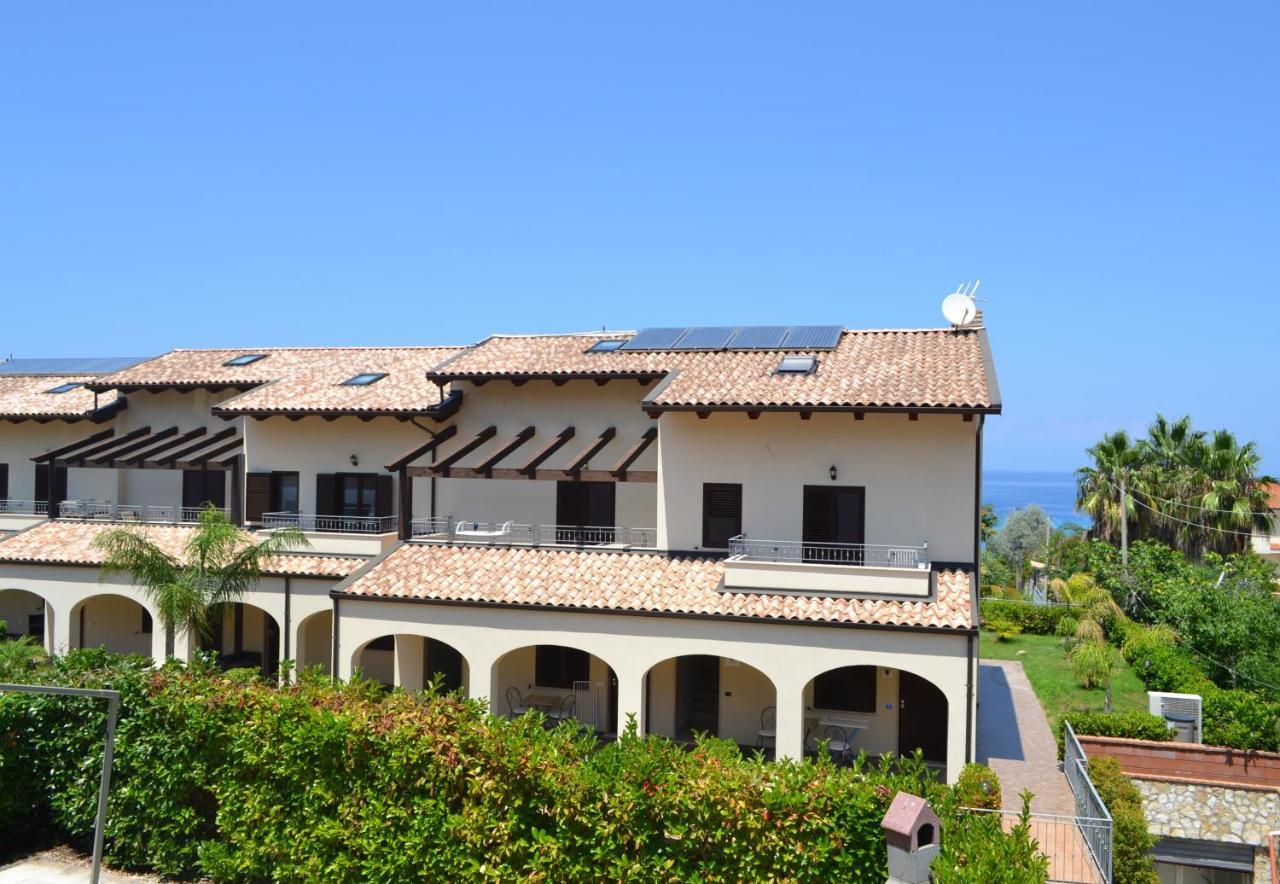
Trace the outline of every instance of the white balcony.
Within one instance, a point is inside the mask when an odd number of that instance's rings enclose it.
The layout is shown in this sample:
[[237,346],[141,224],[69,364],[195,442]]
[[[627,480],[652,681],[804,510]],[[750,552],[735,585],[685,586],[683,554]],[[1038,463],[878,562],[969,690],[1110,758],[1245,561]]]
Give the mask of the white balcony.
[[[159,524],[195,524],[206,507],[162,506],[119,504],[110,501],[81,499],[61,501],[58,506],[59,518],[73,520],[85,520],[154,523]],[[221,511],[230,518],[229,511],[225,508]]]
[[457,521],[447,515],[433,518],[416,519],[410,524],[414,540],[490,545],[543,547],[589,547],[613,549],[652,549],[656,547],[656,529],[619,526],[572,526],[517,523],[513,521],[495,522]]
[[740,535],[730,539],[724,584],[726,589],[846,596],[927,598],[931,592],[930,569],[927,543],[918,545],[814,543],[809,542],[750,538]]
[[311,552],[345,555],[376,555],[397,542],[399,521],[396,516],[332,515],[303,514],[288,512],[269,512],[262,515],[262,528],[268,530],[288,527],[299,529],[305,536]]
[[0,531],[15,531],[24,529],[45,519],[48,513],[48,503],[43,501],[19,500],[0,498]]

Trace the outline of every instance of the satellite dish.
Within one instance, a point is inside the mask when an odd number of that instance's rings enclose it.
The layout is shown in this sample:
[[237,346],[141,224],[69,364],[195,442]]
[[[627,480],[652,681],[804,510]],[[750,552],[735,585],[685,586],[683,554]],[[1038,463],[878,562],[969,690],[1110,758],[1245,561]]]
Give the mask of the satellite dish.
[[977,313],[977,307],[974,298],[969,294],[961,292],[956,292],[947,296],[942,303],[942,312],[946,320],[954,326],[964,326],[973,320]]

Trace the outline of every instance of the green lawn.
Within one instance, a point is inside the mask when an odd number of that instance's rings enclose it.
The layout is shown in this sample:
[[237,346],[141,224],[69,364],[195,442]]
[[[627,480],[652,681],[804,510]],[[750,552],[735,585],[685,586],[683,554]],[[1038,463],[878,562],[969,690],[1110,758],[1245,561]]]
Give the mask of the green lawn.
[[[1063,717],[1078,711],[1104,711],[1105,693],[1102,689],[1085,689],[1080,687],[1073,674],[1060,638],[1052,636],[1020,635],[1007,642],[997,642],[994,636],[983,630],[980,641],[980,654],[983,659],[1017,660],[1021,663],[1056,733]],[[1146,690],[1128,664],[1121,660],[1113,677],[1112,694],[1113,711],[1147,710]]]

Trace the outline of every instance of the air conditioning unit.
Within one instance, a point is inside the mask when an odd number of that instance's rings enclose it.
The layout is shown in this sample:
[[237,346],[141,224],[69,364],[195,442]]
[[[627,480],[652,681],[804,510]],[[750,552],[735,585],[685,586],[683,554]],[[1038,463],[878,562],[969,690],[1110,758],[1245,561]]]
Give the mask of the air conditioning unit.
[[1149,710],[1152,714],[1163,718],[1170,730],[1174,731],[1173,742],[1192,743],[1200,743],[1202,739],[1202,699],[1200,695],[1162,692],[1148,692]]

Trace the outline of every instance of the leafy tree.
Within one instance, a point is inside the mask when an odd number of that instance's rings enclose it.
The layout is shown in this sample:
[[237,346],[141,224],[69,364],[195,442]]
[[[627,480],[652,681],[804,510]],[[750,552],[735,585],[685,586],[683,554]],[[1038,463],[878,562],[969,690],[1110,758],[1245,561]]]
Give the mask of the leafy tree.
[[1111,696],[1112,677],[1119,662],[1119,652],[1104,639],[1079,642],[1070,652],[1069,658],[1073,671],[1083,688],[1104,687],[1106,694],[1104,710],[1109,713],[1112,709]]
[[108,555],[102,567],[103,574],[129,573],[135,586],[152,602],[166,631],[166,653],[173,654],[175,635],[208,637],[212,629],[211,610],[217,606],[238,601],[259,579],[263,564],[285,551],[309,546],[305,536],[296,528],[279,528],[255,543],[220,510],[209,506],[200,513],[198,524],[179,557],[171,555],[146,536],[145,529],[121,528],[107,531],[95,538],[94,545]]
[[1051,525],[1050,521],[1043,509],[1033,504],[1025,508],[1013,511],[1005,521],[1004,525],[993,538],[990,544],[991,549],[1003,558],[1014,569],[1015,585],[1021,589],[1025,569],[1031,558],[1045,549]]
[[988,543],[996,533],[999,519],[992,503],[988,502],[981,505],[979,520],[979,537],[982,544]]
[[1146,447],[1134,444],[1124,429],[1104,436],[1102,440],[1087,450],[1094,463],[1077,471],[1077,509],[1092,516],[1095,534],[1110,542],[1120,542],[1120,527],[1123,521],[1133,522],[1137,507],[1132,496],[1127,499],[1124,514],[1121,513],[1121,484],[1132,488],[1132,476],[1146,461]]

